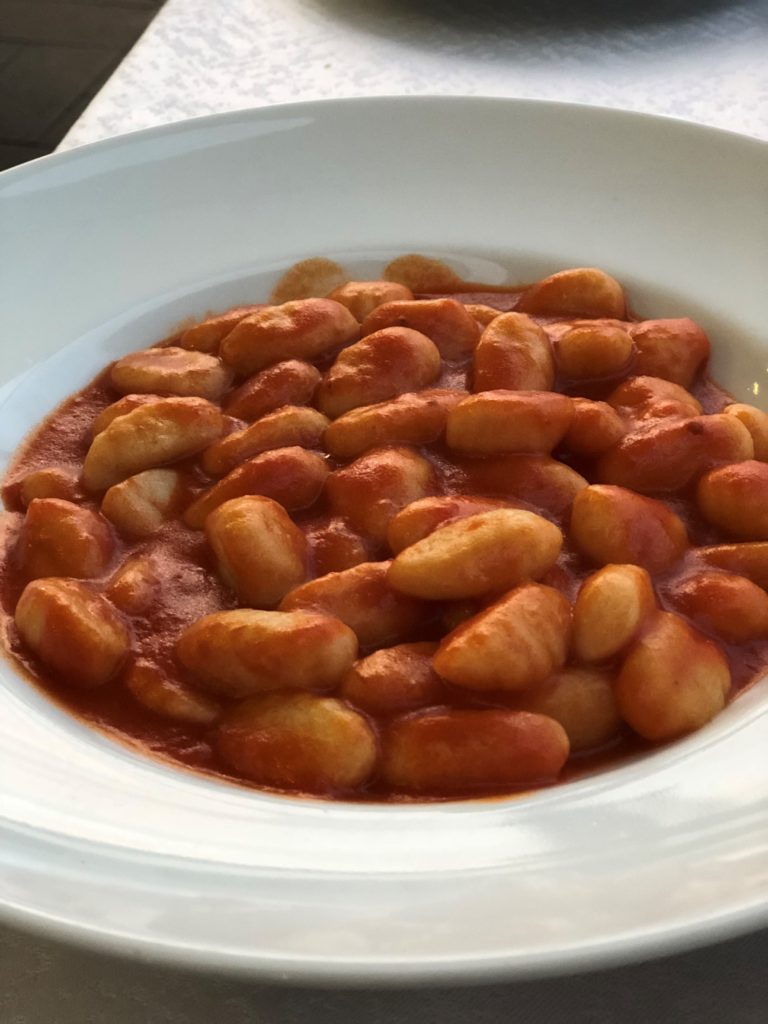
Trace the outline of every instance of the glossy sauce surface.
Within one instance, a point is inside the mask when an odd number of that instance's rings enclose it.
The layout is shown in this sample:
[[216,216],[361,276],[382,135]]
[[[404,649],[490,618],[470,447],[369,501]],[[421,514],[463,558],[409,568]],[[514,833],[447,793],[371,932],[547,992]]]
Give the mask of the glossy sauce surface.
[[[21,641],[12,616],[27,580],[19,566],[15,546],[24,512],[19,483],[32,471],[57,465],[77,479],[92,439],[92,424],[97,415],[119,398],[106,371],[87,387],[61,405],[24,445],[7,474],[3,492],[7,516],[0,589],[5,646],[42,690],[84,721],[153,756],[250,785],[223,760],[213,740],[215,725],[176,722],[154,714],[136,700],[119,676],[108,685],[81,690],[42,665]],[[177,519],[146,540],[132,541],[115,532],[117,542],[109,570],[88,585],[103,594],[126,559],[150,557],[161,584],[140,614],[130,616],[133,650],[175,678],[183,678],[173,650],[180,632],[206,614],[239,607],[234,591],[221,580],[206,535]],[[693,486],[663,498],[684,522],[694,547],[670,570],[653,577],[660,608],[679,611],[668,596],[688,575],[702,568],[694,546],[722,543],[726,539],[703,520],[697,508]],[[595,769],[607,767],[654,746],[625,727],[605,746],[571,755],[558,781],[568,780]],[[562,592],[572,602],[585,578],[595,571],[568,539],[568,509],[562,514],[542,513],[564,529],[565,543],[556,564],[539,582]],[[468,494],[462,460],[441,441],[418,449],[431,465],[434,476],[433,494]],[[733,646],[718,639],[717,643],[728,659],[733,681],[730,699],[768,663],[768,641],[761,639]],[[515,787],[479,786],[415,795],[390,788],[375,776],[356,792],[344,792],[343,799],[396,801],[490,795]],[[496,290],[470,285],[463,290],[422,293],[416,298],[452,297],[464,303],[488,305],[503,311],[515,309],[522,289]],[[455,708],[519,707],[515,694],[480,694],[443,682],[444,705]],[[601,401],[631,373],[631,365],[614,377],[582,382],[558,377],[553,390]],[[293,521],[309,535],[325,531],[332,517],[323,495],[310,507],[291,513]],[[413,634],[397,641],[438,641],[446,634],[445,603],[436,601],[428,621],[414,624]],[[708,414],[720,411],[733,400],[705,375],[700,375],[690,390]],[[180,472],[189,502],[214,483],[194,457],[173,465]],[[339,559],[332,538],[312,548],[307,568],[307,581],[325,573]],[[430,387],[467,388],[471,359],[459,364],[444,362],[440,377]],[[560,447],[552,455],[594,482],[594,460],[575,456]],[[392,558],[392,553],[385,544],[364,537],[367,561]],[[77,485],[71,498],[82,507],[99,511],[100,500]],[[468,601],[456,620],[481,609],[497,598],[497,594]],[[541,316],[533,318],[544,325],[573,317]],[[333,471],[344,464],[322,453]],[[377,730],[388,728],[386,714],[375,721]],[[602,666],[611,672],[621,658]],[[318,360],[318,369],[325,370],[329,360]],[[245,424],[232,421],[230,429],[241,429]],[[527,507],[540,513],[542,507],[532,504]],[[361,646],[360,658],[371,651]]]

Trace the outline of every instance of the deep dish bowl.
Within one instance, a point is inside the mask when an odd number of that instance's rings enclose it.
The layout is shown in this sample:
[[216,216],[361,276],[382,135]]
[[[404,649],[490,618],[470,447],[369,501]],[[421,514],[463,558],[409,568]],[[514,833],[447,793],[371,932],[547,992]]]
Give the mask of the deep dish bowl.
[[[706,940],[757,924],[764,912],[768,763],[765,683],[751,688],[703,731],[628,765],[550,791],[517,798],[411,807],[331,805],[254,793],[151,763],[71,719],[3,664],[0,714],[0,900],[6,913],[67,937],[159,958],[281,977],[392,981],[509,975],[580,968]],[[693,315],[715,341],[714,376],[741,400],[759,404],[766,385],[761,287],[768,265],[767,147],[728,133],[612,111],[525,102],[400,99],[309,104],[215,117],[117,139],[9,172],[0,179],[3,334],[0,428],[4,458],[35,423],[111,358],[161,337],[182,318],[265,297],[282,270],[303,256],[331,255],[358,277],[374,276],[391,256],[415,250],[445,259],[465,278],[495,283],[529,280],[565,266],[598,264],[625,283],[637,310],[656,316]]]

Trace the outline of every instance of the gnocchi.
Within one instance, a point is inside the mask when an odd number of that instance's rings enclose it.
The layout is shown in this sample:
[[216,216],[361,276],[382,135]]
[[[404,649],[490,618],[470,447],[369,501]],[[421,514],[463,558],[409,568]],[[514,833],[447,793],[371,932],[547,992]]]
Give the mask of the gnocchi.
[[15,609],[15,623],[20,635],[29,648],[44,665],[77,687],[88,688],[103,686],[115,676],[128,654],[130,647],[130,633],[119,612],[103,597],[83,583],[70,579],[51,578],[34,580],[24,589]]
[[750,405],[742,403],[736,403],[726,406],[723,410],[723,414],[734,416],[746,427],[752,439],[755,459],[764,462],[768,461],[768,414]]
[[355,409],[345,413],[328,426],[324,434],[323,443],[330,454],[341,459],[353,458],[370,449],[388,444],[424,445],[438,441],[444,434],[449,411],[466,396],[464,392],[448,389],[433,389],[403,395],[391,400]]
[[217,733],[216,743],[224,761],[244,777],[263,786],[313,794],[342,793],[355,790],[368,780],[377,762],[377,737],[368,720],[361,714],[340,700],[308,694],[274,694],[247,700],[234,709],[221,721]]
[[724,414],[714,414],[669,422],[664,420],[651,424],[649,428],[627,432],[613,447],[603,453],[597,463],[597,474],[602,481],[627,487],[642,493],[672,492],[680,491],[704,472],[723,463],[734,463],[752,459],[754,448],[751,436],[741,420]]
[[768,593],[744,576],[722,572],[698,572],[683,580],[672,589],[670,599],[674,606],[708,632],[728,643],[743,643],[768,638]]
[[579,492],[588,486],[587,480],[567,464],[548,456],[528,455],[499,455],[477,460],[455,458],[456,479],[463,492],[474,491],[484,496],[493,496],[523,500],[536,509],[552,516],[561,516],[570,508]]
[[557,315],[594,318],[604,317],[622,319],[626,312],[626,300],[623,289],[619,282],[598,268],[576,268],[557,272],[528,287],[522,294],[517,306],[521,312],[548,315]]
[[563,595],[551,587],[530,583],[517,588],[488,608],[465,622],[443,639],[433,661],[438,674],[455,685],[478,691],[516,691],[541,683],[565,664],[570,641],[571,623],[571,606]]
[[592,485],[579,492],[573,502],[570,526],[570,536],[577,548],[591,561],[596,564],[627,563],[640,566],[652,572],[659,572],[668,569],[681,558],[688,545],[688,535],[683,521],[663,502],[639,495],[625,488],[605,485]]
[[457,451],[478,455],[502,453],[549,454],[565,436],[573,417],[573,402],[566,396],[551,392],[506,391],[496,390],[469,397],[455,405],[447,415],[446,439],[448,446]]
[[142,406],[150,405],[160,401],[163,396],[150,393],[142,394],[129,394],[114,402],[101,411],[95,418],[91,427],[91,434],[93,438],[105,430],[114,420]]
[[253,608],[272,608],[292,589],[304,580],[307,544],[304,534],[292,521],[283,507],[269,498],[249,495],[227,501],[214,510],[206,519],[205,532],[216,559],[220,575],[235,591],[241,604]]
[[201,321],[188,327],[181,332],[177,340],[178,345],[182,348],[208,353],[217,353],[221,341],[239,322],[262,307],[261,305],[237,306],[221,314],[207,317]]
[[339,619],[309,611],[280,612],[240,609],[211,614],[195,622],[181,633],[176,644],[176,656],[180,664],[203,689],[220,696],[239,697],[279,690],[325,690],[338,683],[351,666],[357,653],[357,642],[353,632]]
[[556,526],[540,516],[524,510],[499,509],[464,517],[440,527],[421,540],[403,550],[395,557],[388,574],[389,584],[400,592],[431,600],[471,598],[511,589],[524,581],[540,579],[555,563],[562,545],[562,534]]
[[383,773],[386,781],[397,789],[419,794],[439,791],[451,794],[468,794],[477,789],[487,789],[489,785],[500,788],[539,784],[555,779],[570,753],[567,735],[560,724],[548,716],[519,711],[496,709],[438,709],[418,712],[396,719],[385,733],[383,744]]
[[498,389],[532,391],[552,391],[555,375],[555,366],[550,342],[545,332],[534,320],[520,312],[509,312],[492,319],[482,333],[474,354],[473,365],[473,391],[480,392]]
[[409,328],[393,327],[374,332],[341,352],[320,383],[317,393],[317,404],[321,411],[332,420],[356,408],[387,400],[402,394],[419,390],[434,382],[440,373],[441,365],[440,353],[434,343],[425,335]]
[[337,517],[326,518],[315,524],[308,524],[305,528],[305,533],[309,558],[312,565],[313,575],[320,576],[350,568],[370,560],[372,554],[370,542],[353,530],[345,520]]
[[458,519],[497,509],[510,507],[511,503],[503,500],[479,498],[469,495],[454,495],[420,499],[406,506],[390,520],[387,530],[387,542],[395,555],[422,540],[440,526]]
[[563,438],[563,444],[566,449],[578,456],[596,456],[613,447],[626,434],[626,427],[620,416],[608,403],[575,397],[572,401],[573,413],[572,418]]
[[299,586],[287,594],[279,606],[281,610],[311,609],[335,616],[354,631],[363,647],[378,646],[409,640],[424,628],[430,617],[429,609],[422,601],[394,589],[388,581],[389,561],[361,563],[343,571],[329,573]]
[[194,396],[214,400],[218,399],[228,387],[232,380],[232,373],[215,357],[204,353],[173,347],[162,347],[150,349],[126,356],[115,363],[110,374],[112,384],[117,391],[126,394],[139,394],[144,393],[183,396]]
[[578,593],[573,612],[573,649],[578,659],[587,663],[607,660],[615,656],[630,643],[656,608],[656,600],[650,575],[645,569],[633,564],[609,564],[585,580]]
[[639,421],[672,418],[690,418],[701,415],[703,410],[700,402],[684,388],[672,382],[652,376],[638,375],[630,378],[615,388],[607,398],[607,403],[616,410],[624,420],[634,423]]
[[43,577],[67,577],[84,579],[102,576],[112,560],[115,544],[112,532],[108,524],[100,515],[66,500],[55,498],[36,498],[29,504],[15,549],[15,554],[24,577],[30,580]]
[[223,417],[219,409],[207,400],[198,398],[167,398],[138,407],[116,418],[95,436],[84,459],[82,481],[89,491],[103,491],[132,475],[195,455],[219,437],[224,429]]
[[310,402],[321,379],[320,371],[310,363],[299,360],[285,360],[258,372],[229,394],[222,407],[227,415],[249,422],[255,421],[284,406],[302,406]]
[[124,536],[136,538],[147,537],[157,532],[165,522],[174,517],[183,507],[186,495],[182,476],[178,471],[171,469],[150,469],[137,474],[109,488],[102,499],[101,512]]
[[441,703],[446,698],[445,687],[430,661],[438,645],[430,642],[417,642],[380,649],[355,663],[342,681],[338,694],[352,705],[372,715],[391,715]]
[[363,281],[350,281],[339,286],[329,293],[328,298],[336,301],[348,308],[355,318],[361,323],[376,309],[383,305],[411,301],[414,297],[412,291],[404,285],[388,281],[369,282]]
[[611,672],[604,669],[571,667],[562,669],[539,686],[522,692],[516,702],[520,709],[546,716],[561,725],[567,736],[570,750],[574,752],[599,748],[616,740],[620,733],[622,724],[614,691],[615,681]]
[[623,327],[599,321],[576,322],[560,336],[557,345],[557,361],[561,373],[572,380],[591,379],[615,376],[630,362],[633,351],[632,337]]
[[324,458],[299,447],[292,446],[266,452],[247,460],[201,494],[189,505],[184,514],[184,520],[191,527],[201,529],[210,513],[227,500],[245,495],[255,494],[270,498],[291,511],[308,507],[316,501],[322,490],[329,471]]
[[20,500],[23,507],[27,508],[34,499],[55,498],[75,502],[82,497],[78,484],[77,475],[73,472],[63,467],[53,467],[32,471],[20,480],[18,486]]
[[639,374],[662,378],[686,388],[692,384],[702,364],[709,358],[710,350],[709,340],[703,330],[690,319],[672,319],[668,320],[649,320],[630,326],[630,334],[637,351],[635,366]]
[[655,620],[630,650],[624,661],[616,683],[616,696],[621,717],[641,736],[653,741],[672,738],[701,727],[722,710],[731,685],[731,676],[725,657],[715,644],[673,613],[658,612]]
[[768,464],[754,460],[748,460],[711,470],[700,479],[697,490],[698,507],[705,519],[728,535],[746,541],[768,541]]
[[115,607],[131,616],[142,617],[152,608],[161,587],[161,572],[156,560],[150,554],[138,553],[128,558],[106,584],[105,595]]
[[423,334],[432,340],[442,357],[448,360],[461,360],[473,352],[480,338],[480,328],[469,310],[461,303],[451,298],[414,301],[391,301],[381,305],[370,312],[363,322],[361,328],[363,336],[391,327],[407,327]]
[[155,714],[176,721],[207,725],[216,721],[221,712],[221,707],[215,700],[201,693],[196,693],[170,677],[151,662],[139,659],[131,667],[125,676],[125,685],[138,702]]
[[768,590],[768,542],[763,541],[706,546],[698,549],[696,553],[697,559],[709,566],[714,566],[730,572],[744,576],[763,589]]
[[268,300],[210,315],[119,359],[48,418],[17,453],[4,483],[3,632],[9,651],[55,698],[152,752],[261,788],[328,798],[414,801],[505,793],[550,784],[620,758],[638,742],[663,743],[707,724],[768,660],[768,413],[725,395],[706,375],[711,342],[691,319],[638,319],[619,282],[599,268],[570,268],[523,287],[472,286],[438,261],[411,255],[393,260],[377,281],[347,280],[343,268],[329,259],[305,260],[282,277]]
[[332,472],[327,478],[325,489],[330,508],[336,514],[344,518],[363,535],[382,542],[386,539],[389,523],[401,509],[429,494],[434,484],[433,470],[429,462],[414,450],[402,447],[373,449],[344,468]]
[[258,454],[272,449],[298,446],[313,449],[319,448],[324,433],[329,421],[319,411],[306,407],[285,406],[266,415],[242,431],[235,432],[219,440],[205,450],[201,458],[202,468],[212,476],[223,476],[241,463]]
[[313,360],[356,340],[359,334],[359,323],[345,306],[330,299],[307,298],[287,302],[278,306],[266,306],[240,320],[222,339],[220,347],[221,360],[241,379],[286,359]]

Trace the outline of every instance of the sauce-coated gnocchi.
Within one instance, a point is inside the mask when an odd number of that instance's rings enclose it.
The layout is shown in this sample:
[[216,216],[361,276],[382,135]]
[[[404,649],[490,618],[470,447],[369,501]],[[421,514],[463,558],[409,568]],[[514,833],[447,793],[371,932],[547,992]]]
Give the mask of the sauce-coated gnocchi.
[[256,788],[349,800],[429,800],[512,793],[567,779],[702,727],[768,663],[768,413],[727,396],[705,376],[711,345],[703,328],[689,319],[643,319],[633,314],[621,283],[598,268],[565,269],[524,287],[502,289],[462,282],[445,266],[421,257],[400,257],[374,281],[317,278],[287,273],[269,301],[227,309],[120,358],[45,421],[19,451],[5,479],[6,527],[0,592],[8,650],[41,686],[83,718],[173,760]]

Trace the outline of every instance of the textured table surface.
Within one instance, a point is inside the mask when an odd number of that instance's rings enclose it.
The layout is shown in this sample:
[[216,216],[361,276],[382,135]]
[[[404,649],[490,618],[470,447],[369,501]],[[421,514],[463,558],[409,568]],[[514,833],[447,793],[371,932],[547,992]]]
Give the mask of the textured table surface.
[[768,138],[768,6],[764,0],[532,0],[271,0],[169,0],[150,29],[67,136],[64,146],[74,145],[133,129],[218,111],[305,99],[390,94],[469,94],[566,100],[667,114]]
[[[567,100],[671,115],[768,138],[768,7],[763,0],[654,0],[645,3],[488,0],[362,0],[169,0],[162,13],[63,141],[70,147],[131,130],[218,111],[304,99],[381,94],[471,94]],[[289,989],[188,973],[87,953],[6,928],[0,930],[0,1023],[11,1024],[247,1024],[345,1024],[360,1021],[411,1024],[500,1024],[512,1019],[521,1024],[646,1024],[763,1024],[768,1004],[768,933],[764,932],[661,960],[574,977],[467,989],[326,992],[316,989]]]

